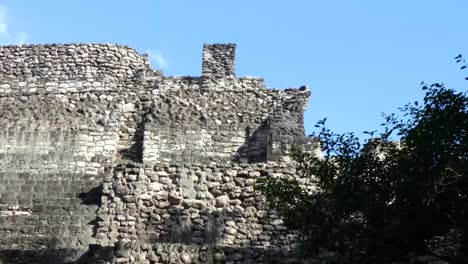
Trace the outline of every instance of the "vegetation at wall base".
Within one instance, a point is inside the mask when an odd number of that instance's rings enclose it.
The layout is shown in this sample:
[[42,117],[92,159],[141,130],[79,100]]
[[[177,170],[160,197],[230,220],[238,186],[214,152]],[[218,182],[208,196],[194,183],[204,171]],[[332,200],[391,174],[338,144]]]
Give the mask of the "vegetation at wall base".
[[[307,256],[318,257],[329,251],[326,263],[408,263],[413,256],[429,256],[451,263],[468,263],[468,93],[447,88],[441,83],[427,85],[423,83],[422,88],[425,92],[424,100],[408,104],[398,110],[402,113],[384,116],[383,133],[365,132],[369,137],[363,141],[352,133],[337,134],[326,128],[325,119],[316,124],[319,132],[312,135],[320,144],[323,155],[303,152],[297,148],[293,149],[292,156],[297,163],[298,178],[264,178],[257,187],[261,190],[272,208],[278,210],[284,217],[286,226],[300,234],[301,252]],[[443,236],[450,232],[456,236],[457,252],[453,254],[445,254],[430,249],[427,242],[435,236]],[[304,188],[299,180],[304,178],[314,182],[318,187],[315,192]]]

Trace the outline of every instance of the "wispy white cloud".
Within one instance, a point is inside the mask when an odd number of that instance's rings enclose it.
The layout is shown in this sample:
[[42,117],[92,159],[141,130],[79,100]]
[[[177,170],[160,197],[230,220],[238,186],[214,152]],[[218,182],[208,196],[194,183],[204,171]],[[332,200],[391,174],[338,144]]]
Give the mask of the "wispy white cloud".
[[17,35],[16,44],[20,45],[27,44],[28,37],[27,33],[23,32],[19,32]]
[[152,64],[156,67],[162,69],[166,69],[169,65],[167,60],[163,53],[158,50],[146,50],[146,54],[147,53]]
[[7,32],[7,24],[5,23],[0,23],[0,34],[8,33]]
[[4,6],[0,5],[0,44],[12,44],[19,45],[26,44],[27,42],[28,37],[27,33],[23,32],[11,32],[10,29],[8,22],[8,17],[7,8]]
[[7,34],[8,32],[8,26],[6,20],[7,20],[6,13],[6,8],[4,6],[0,6],[0,34]]

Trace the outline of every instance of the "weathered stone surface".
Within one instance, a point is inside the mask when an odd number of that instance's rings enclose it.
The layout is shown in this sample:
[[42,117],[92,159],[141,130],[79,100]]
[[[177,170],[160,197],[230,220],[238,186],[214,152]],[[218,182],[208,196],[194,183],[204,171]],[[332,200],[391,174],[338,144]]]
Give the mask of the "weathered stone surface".
[[235,44],[205,45],[203,49],[203,71],[201,77],[167,77],[151,69],[148,58],[125,46],[101,44],[0,46],[0,263],[150,263],[269,263],[273,261],[291,261],[295,235],[288,232],[279,216],[270,210],[254,187],[260,177],[294,177],[294,164],[286,161],[288,145],[305,143],[303,114],[310,92],[305,89],[268,89],[261,78],[237,78],[235,72]]

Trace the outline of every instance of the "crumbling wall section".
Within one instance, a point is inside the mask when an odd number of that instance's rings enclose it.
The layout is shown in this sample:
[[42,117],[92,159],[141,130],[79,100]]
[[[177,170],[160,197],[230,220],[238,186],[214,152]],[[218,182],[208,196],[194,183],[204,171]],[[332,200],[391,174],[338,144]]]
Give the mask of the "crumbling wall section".
[[187,84],[187,89],[161,89],[155,100],[154,108],[146,128],[147,136],[145,142],[149,143],[145,149],[145,163],[170,162],[186,162],[193,163],[226,162],[243,160],[248,161],[265,161],[267,140],[266,122],[274,99],[272,95],[268,94],[269,90],[259,90],[253,87],[248,90],[237,86],[219,90],[206,90],[191,86]]
[[288,257],[297,243],[296,236],[288,232],[279,214],[268,208],[264,199],[254,187],[257,181],[264,177],[294,177],[295,173],[294,163],[268,163],[227,165],[218,164],[204,165],[192,165],[162,164],[150,167],[136,164],[117,165],[113,178],[106,179],[103,191],[103,203],[99,211],[100,222],[97,237],[102,245],[111,245],[135,241],[148,244],[180,244],[216,247],[228,247],[238,255],[236,260],[248,260],[255,254],[260,260],[265,251],[276,252],[277,256]]
[[290,260],[296,236],[285,229],[280,215],[266,207],[265,201],[253,187],[260,177],[295,177],[294,164],[285,161],[288,145],[304,143],[303,111],[310,93],[306,88],[286,90],[268,89],[261,78],[235,78],[235,44],[204,45],[202,77],[166,77],[151,69],[148,58],[125,46],[105,44],[54,44],[52,45],[0,46],[0,263],[57,263],[101,261],[116,263],[195,263],[236,261],[240,263]]
[[0,133],[0,233],[1,239],[0,248],[17,249],[37,249],[45,246],[53,248],[68,247],[87,247],[92,240],[92,225],[100,199],[96,193],[102,181],[101,177],[111,169],[116,145],[119,117],[111,98],[104,96],[99,97],[90,93],[78,93],[73,95],[47,94],[0,97],[1,116],[0,121],[2,129]]
[[[265,87],[262,80],[257,78],[245,78],[235,81],[224,82],[224,86],[217,85],[207,89],[203,85],[202,80],[192,78],[169,79],[159,84],[157,92],[154,97],[154,106],[145,126],[144,162],[148,164],[165,163],[206,163],[215,162],[219,163],[240,162],[255,163],[275,159],[279,159],[285,154],[281,151],[291,144],[303,144],[305,140],[303,124],[303,114],[310,92],[306,90],[272,90]],[[274,155],[270,155],[273,144],[283,147],[276,147]]]
[[[108,174],[112,174],[114,160],[119,157],[119,152],[129,152],[118,143],[120,138],[134,138],[126,135],[135,131],[121,131],[122,124],[133,125],[127,106],[138,100],[128,95],[136,93],[128,91],[132,88],[129,84],[148,76],[157,79],[157,75],[150,69],[148,59],[138,54],[132,49],[124,46],[96,44],[66,44],[62,45],[33,45],[0,47],[0,238],[0,263],[3,257],[21,251],[35,260],[53,261],[45,256],[52,251],[54,256],[72,253],[75,258],[84,252],[94,243],[93,230],[96,213],[101,201],[102,180]],[[16,263],[16,256],[12,258],[5,263]]]

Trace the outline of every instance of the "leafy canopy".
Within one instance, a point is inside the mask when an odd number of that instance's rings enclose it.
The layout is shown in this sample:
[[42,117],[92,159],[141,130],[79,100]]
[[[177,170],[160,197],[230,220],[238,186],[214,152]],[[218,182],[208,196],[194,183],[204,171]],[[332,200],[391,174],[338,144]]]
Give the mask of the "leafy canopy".
[[[441,235],[454,228],[462,231],[466,244],[468,211],[468,98],[466,92],[458,92],[437,83],[429,86],[422,84],[425,95],[422,102],[410,103],[401,108],[401,118],[394,114],[384,116],[383,133],[365,132],[370,137],[362,142],[354,133],[337,134],[326,128],[325,119],[318,123],[319,132],[311,135],[319,142],[323,155],[302,152],[297,148],[293,148],[292,155],[297,164],[298,178],[264,178],[258,187],[266,197],[271,207],[283,214],[287,227],[300,233],[302,252],[310,256],[316,256],[324,252],[335,252],[327,261],[339,263],[383,263],[403,259],[411,252],[428,252],[425,241],[435,235]],[[317,186],[317,191],[311,191],[303,187],[301,179],[307,179]]]

